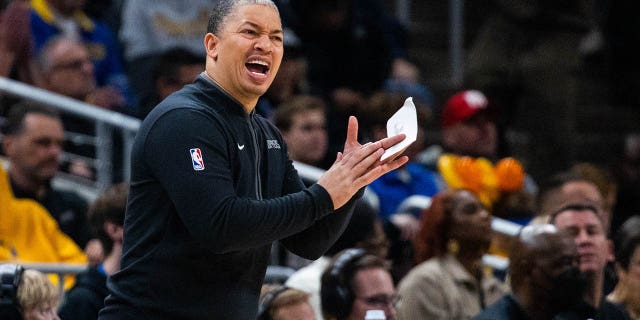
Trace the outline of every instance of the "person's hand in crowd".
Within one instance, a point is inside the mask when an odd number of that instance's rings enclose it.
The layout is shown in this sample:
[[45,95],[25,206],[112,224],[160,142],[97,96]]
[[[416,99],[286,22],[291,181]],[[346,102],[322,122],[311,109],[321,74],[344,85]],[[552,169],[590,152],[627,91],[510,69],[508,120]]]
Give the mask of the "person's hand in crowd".
[[89,265],[94,266],[100,264],[104,259],[104,250],[101,243],[98,239],[91,239],[86,245],[84,251],[87,257]]
[[96,88],[92,93],[88,95],[87,99],[87,103],[93,104],[106,109],[112,109],[115,107],[123,107],[126,103],[126,99],[116,88],[109,86],[104,87]]
[[357,141],[358,129],[358,123],[356,117],[350,116],[348,126],[347,135],[343,152],[338,153],[336,161],[322,177],[318,180],[318,184],[325,188],[333,200],[334,210],[342,207],[359,190],[372,182],[381,176],[404,165],[408,160],[408,156],[402,156],[398,158],[390,157],[383,162],[379,161],[385,150],[398,143],[406,137],[402,134],[382,139],[378,141],[362,145]]

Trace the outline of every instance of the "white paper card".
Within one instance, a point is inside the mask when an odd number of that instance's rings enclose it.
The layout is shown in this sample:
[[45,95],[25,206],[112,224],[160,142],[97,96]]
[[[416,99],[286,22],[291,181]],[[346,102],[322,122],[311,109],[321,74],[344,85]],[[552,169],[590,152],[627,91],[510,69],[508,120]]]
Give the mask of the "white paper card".
[[412,100],[412,96],[405,100],[404,104],[387,122],[387,136],[389,137],[400,134],[405,134],[407,138],[387,149],[380,159],[382,161],[395,154],[405,149],[416,140],[418,128],[416,108]]

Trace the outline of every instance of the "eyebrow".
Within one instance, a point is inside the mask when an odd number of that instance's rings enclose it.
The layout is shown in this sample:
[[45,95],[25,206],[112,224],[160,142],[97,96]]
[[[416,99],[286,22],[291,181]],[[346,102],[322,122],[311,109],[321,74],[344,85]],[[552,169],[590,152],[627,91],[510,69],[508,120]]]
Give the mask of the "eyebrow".
[[[249,21],[245,21],[239,26],[242,26],[246,24],[254,28],[259,29],[264,29],[264,28],[257,24],[253,22]],[[271,34],[283,34],[283,30],[281,29],[276,29],[269,32]]]

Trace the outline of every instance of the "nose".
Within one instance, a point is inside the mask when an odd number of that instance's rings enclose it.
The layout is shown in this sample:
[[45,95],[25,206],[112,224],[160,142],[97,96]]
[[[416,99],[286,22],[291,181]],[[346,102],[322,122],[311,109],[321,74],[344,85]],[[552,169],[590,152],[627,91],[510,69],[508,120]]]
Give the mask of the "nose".
[[261,35],[256,41],[255,45],[255,49],[266,52],[271,52],[273,49],[273,44],[271,40],[268,35]]
[[575,237],[575,241],[578,246],[583,245],[590,243],[591,239],[591,238],[587,232],[585,231],[587,230],[580,230],[580,231]]

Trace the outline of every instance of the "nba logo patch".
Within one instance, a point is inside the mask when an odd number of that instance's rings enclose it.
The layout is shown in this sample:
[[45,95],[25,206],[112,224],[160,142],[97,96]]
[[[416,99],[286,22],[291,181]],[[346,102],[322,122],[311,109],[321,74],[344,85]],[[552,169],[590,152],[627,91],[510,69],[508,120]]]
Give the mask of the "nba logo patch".
[[192,161],[193,169],[197,171],[205,170],[204,169],[204,163],[201,151],[199,148],[192,148],[191,150],[190,148],[190,153]]

